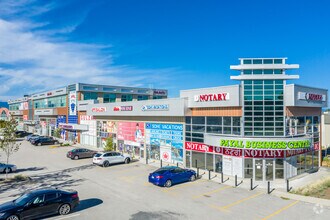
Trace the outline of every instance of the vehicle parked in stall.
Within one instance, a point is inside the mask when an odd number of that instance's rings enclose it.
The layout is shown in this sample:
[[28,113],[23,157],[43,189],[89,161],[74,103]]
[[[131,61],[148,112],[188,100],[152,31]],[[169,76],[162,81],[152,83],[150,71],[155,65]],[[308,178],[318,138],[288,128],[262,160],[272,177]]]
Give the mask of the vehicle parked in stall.
[[111,164],[124,163],[128,164],[129,163],[133,160],[132,159],[130,155],[124,154],[119,153],[119,152],[112,151],[110,152],[100,152],[95,154],[93,158],[93,164],[99,165],[105,167],[107,167],[111,165]]
[[31,142],[33,139],[36,139],[40,137],[44,137],[46,136],[41,136],[36,134],[32,134],[32,135],[27,136],[27,141]]
[[51,137],[38,137],[40,138],[33,139],[31,140],[31,144],[38,146],[45,145],[55,144],[59,144],[59,141]]
[[68,152],[67,153],[67,157],[73,159],[78,160],[76,159],[89,158],[93,158],[94,156],[97,152],[97,151],[90,150],[85,148],[76,148],[74,149],[73,149]]
[[50,188],[46,188],[44,189],[39,189],[27,192],[20,197],[12,201],[0,205],[0,220],[14,220],[35,219],[39,219],[48,216],[56,214],[65,215],[69,214],[79,203],[78,192],[73,190],[61,190]]
[[196,173],[194,170],[188,169],[184,169],[179,167],[171,166],[167,166],[159,169],[158,169],[152,173],[150,173],[148,178],[150,183],[154,184],[155,185],[167,187],[171,187],[172,185],[184,182],[191,181],[195,181],[196,179]]
[[15,172],[17,169],[16,165],[10,164],[0,163],[0,173],[8,173]]
[[16,137],[20,138],[25,137],[31,134],[31,133],[24,131],[17,131],[15,132],[16,136]]

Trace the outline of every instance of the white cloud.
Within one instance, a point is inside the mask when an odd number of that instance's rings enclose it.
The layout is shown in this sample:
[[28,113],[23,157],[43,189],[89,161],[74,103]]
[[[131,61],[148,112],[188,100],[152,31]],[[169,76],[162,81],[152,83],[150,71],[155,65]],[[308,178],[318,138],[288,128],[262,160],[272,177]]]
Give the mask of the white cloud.
[[[53,34],[58,33],[56,30],[48,30],[36,31],[35,28],[44,24],[36,22],[35,23],[31,17],[48,11],[54,8],[54,4],[50,4],[45,7],[34,5],[36,1],[22,0],[20,1],[5,1],[0,3],[0,12],[5,16],[0,17],[0,80],[1,84],[0,89],[0,100],[6,101],[7,97],[19,97],[24,94],[61,86],[77,82],[138,86],[145,86],[154,80],[159,86],[167,80],[167,77],[178,70],[169,68],[169,69],[148,70],[139,69],[129,66],[116,66],[110,53],[111,45],[102,45],[78,43],[56,38]],[[75,29],[78,24],[75,24],[71,27],[58,30],[62,33],[69,33]],[[15,15],[24,13],[28,11],[28,15],[21,16],[18,20]],[[32,10],[27,10],[32,3]]]

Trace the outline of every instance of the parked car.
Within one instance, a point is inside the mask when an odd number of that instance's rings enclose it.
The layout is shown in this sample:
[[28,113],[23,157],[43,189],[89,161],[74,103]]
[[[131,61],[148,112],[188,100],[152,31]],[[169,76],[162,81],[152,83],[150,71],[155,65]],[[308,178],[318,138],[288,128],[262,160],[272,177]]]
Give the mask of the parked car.
[[93,158],[93,164],[96,164],[101,166],[106,167],[110,166],[111,164],[122,163],[126,163],[126,164],[130,163],[132,159],[131,159],[130,155],[122,154],[118,152],[110,151],[112,152],[106,152],[96,153]]
[[36,135],[32,135],[32,136],[27,139],[27,140],[31,142],[32,140],[42,137],[46,137],[44,136]]
[[175,184],[176,184],[188,181],[195,181],[196,179],[196,172],[192,170],[188,169],[184,169],[179,167],[171,166],[167,166],[157,170],[152,173],[149,174],[149,182],[159,186],[170,187]]
[[24,131],[17,131],[15,132],[16,136],[16,137],[21,138],[21,137],[25,137],[31,134],[31,133]]
[[15,172],[17,169],[16,165],[10,164],[8,164],[0,163],[0,173],[8,173]]
[[31,143],[34,145],[39,146],[44,145],[55,144],[59,144],[59,141],[58,140],[54,139],[51,137],[39,137],[41,138],[33,139],[32,139]]
[[27,136],[26,135],[26,140],[29,141],[30,141],[31,138],[35,137],[39,137],[39,135],[35,134],[31,134]]
[[51,188],[45,189],[40,189],[27,192],[20,197],[12,201],[0,205],[0,220],[15,220],[34,219],[41,218],[47,216],[56,214],[65,215],[70,213],[79,203],[78,192],[73,190],[68,191],[55,189]]
[[96,151],[95,151],[83,148],[76,148],[68,152],[67,153],[67,157],[73,159],[78,160],[76,159],[86,158],[90,158],[94,157],[94,155],[98,152]]

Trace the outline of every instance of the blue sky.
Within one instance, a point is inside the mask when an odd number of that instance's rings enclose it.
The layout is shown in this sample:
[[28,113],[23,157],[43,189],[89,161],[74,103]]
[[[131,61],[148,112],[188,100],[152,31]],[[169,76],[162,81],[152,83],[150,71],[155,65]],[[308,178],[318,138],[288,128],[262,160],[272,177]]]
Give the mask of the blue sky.
[[329,89],[330,40],[330,2],[325,0],[306,1],[262,0],[239,1],[183,0],[93,0],[36,1],[32,0],[0,0],[0,100],[4,101],[33,92],[61,86],[76,82],[81,82],[161,88],[168,88],[171,97],[177,97],[180,89],[187,89],[235,84],[229,77],[238,73],[229,69],[230,65],[238,64],[238,57],[288,57],[289,64],[300,64],[300,69],[291,71],[291,74],[299,74],[301,79],[294,83]]

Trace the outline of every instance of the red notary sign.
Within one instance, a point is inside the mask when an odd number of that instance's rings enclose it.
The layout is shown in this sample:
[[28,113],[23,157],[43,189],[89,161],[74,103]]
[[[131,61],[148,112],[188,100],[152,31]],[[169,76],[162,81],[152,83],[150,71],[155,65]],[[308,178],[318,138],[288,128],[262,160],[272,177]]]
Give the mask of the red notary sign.
[[211,153],[215,150],[213,150],[213,146],[206,145],[201,143],[191,142],[185,142],[185,148],[186,150],[190,150],[200,152],[206,152]]
[[93,107],[92,110],[92,112],[106,112],[106,107]]
[[241,157],[242,155],[243,150],[242,149],[228,148],[223,148],[223,155],[233,156],[237,157]]
[[217,101],[224,101],[229,100],[229,93],[219,93],[217,94],[207,94],[197,95],[194,97],[194,101],[196,102],[200,102]]
[[244,152],[244,157],[247,158],[284,158],[284,150],[263,150],[249,149],[245,149]]

